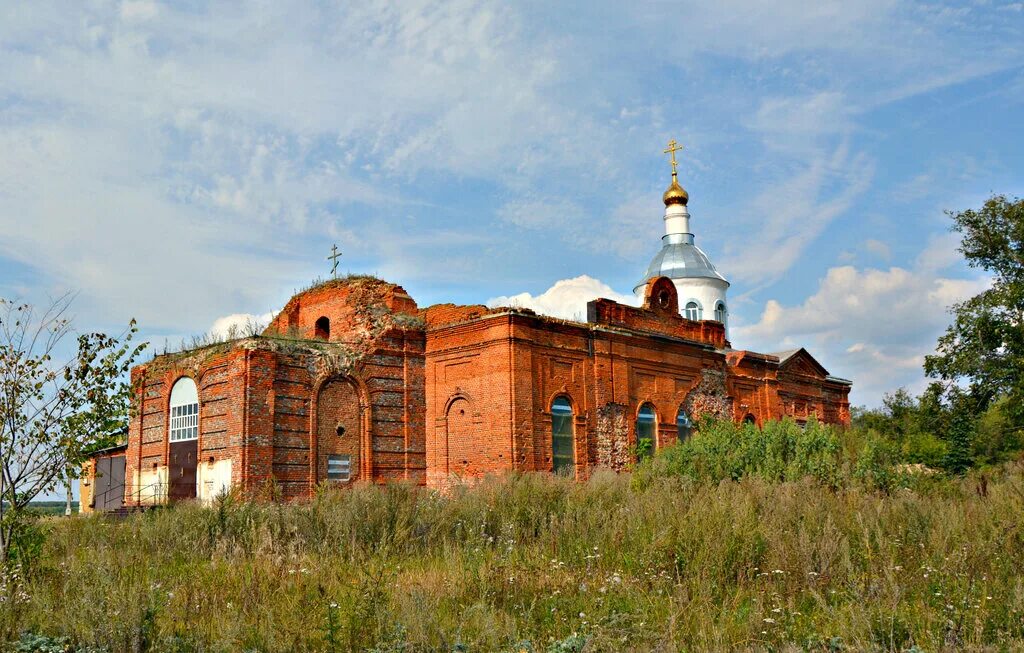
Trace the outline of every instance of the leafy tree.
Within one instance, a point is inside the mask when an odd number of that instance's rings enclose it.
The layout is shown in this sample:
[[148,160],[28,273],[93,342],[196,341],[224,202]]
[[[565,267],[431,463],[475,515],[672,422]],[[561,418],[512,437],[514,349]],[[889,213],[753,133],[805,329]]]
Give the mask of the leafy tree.
[[976,415],[976,407],[972,398],[955,386],[951,391],[951,414],[948,437],[949,443],[949,448],[942,466],[949,472],[956,474],[963,474],[973,464],[972,451],[972,444]]
[[23,526],[28,504],[40,494],[52,491],[79,475],[83,463],[91,451],[113,443],[126,424],[131,400],[131,387],[124,379],[131,365],[145,345],[131,345],[137,330],[133,319],[124,335],[113,337],[98,333],[78,334],[75,354],[59,361],[64,341],[74,332],[67,314],[72,299],[65,295],[40,313],[28,304],[19,304],[0,298],[0,562],[6,562]]
[[[960,250],[970,266],[984,270],[992,275],[991,287],[970,299],[952,306],[954,321],[938,342],[936,353],[926,357],[925,370],[929,376],[942,380],[950,388],[964,382],[981,411],[1000,397],[1007,397],[1009,401],[1007,409],[1017,425],[1024,423],[1024,200],[1009,200],[1003,196],[994,196],[979,210],[967,210],[952,215],[953,229],[963,235]],[[958,429],[963,425],[950,424],[951,429]]]
[[947,456],[949,446],[945,439],[948,433],[949,409],[943,404],[944,388],[939,384],[933,384],[919,397],[914,397],[903,388],[884,395],[881,408],[868,410],[861,408],[853,413],[853,426],[859,429],[867,430],[884,439],[889,445],[888,449],[904,463],[921,463],[933,468],[942,467]]

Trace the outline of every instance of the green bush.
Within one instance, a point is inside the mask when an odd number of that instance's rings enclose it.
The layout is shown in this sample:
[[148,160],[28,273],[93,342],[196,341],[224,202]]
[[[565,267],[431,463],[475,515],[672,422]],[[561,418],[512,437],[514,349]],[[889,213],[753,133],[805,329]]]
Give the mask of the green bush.
[[760,428],[752,424],[736,424],[730,421],[704,420],[694,435],[685,441],[664,451],[657,457],[638,466],[636,477],[637,483],[644,483],[655,477],[685,477],[701,482],[735,481],[748,476],[775,483],[810,478],[821,484],[834,489],[853,483],[867,483],[873,487],[888,489],[901,477],[896,467],[901,461],[897,452],[881,437],[872,431],[850,430],[824,425],[812,419],[802,426],[788,418],[781,421],[770,421]]

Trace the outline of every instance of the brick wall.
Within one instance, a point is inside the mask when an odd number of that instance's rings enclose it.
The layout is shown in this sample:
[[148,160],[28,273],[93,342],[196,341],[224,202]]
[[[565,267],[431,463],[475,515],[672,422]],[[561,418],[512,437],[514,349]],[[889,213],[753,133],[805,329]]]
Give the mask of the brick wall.
[[[750,416],[758,423],[788,415],[802,420],[812,413],[829,423],[849,424],[848,385],[832,377],[805,352],[786,358],[729,349],[723,325],[712,321],[694,322],[680,318],[674,284],[667,280],[652,280],[644,307],[636,308],[601,299],[588,305],[588,324],[549,318],[521,309],[442,305],[419,310],[401,287],[374,279],[357,278],[324,283],[294,297],[263,335],[178,354],[161,356],[132,370],[137,393],[126,455],[128,485],[168,465],[167,410],[171,386],[184,375],[196,380],[200,401],[199,464],[229,460],[233,487],[263,496],[272,488],[284,499],[306,498],[325,477],[328,454],[351,455],[353,480],[405,480],[434,486],[512,469],[544,471],[552,469],[552,401],[563,396],[571,403],[576,477],[584,478],[600,465],[621,469],[633,463],[637,411],[649,402],[656,412],[655,446],[664,448],[677,440],[677,416],[681,409],[694,418],[707,413],[739,421]],[[330,336],[318,337],[316,321],[325,316],[330,320]]]

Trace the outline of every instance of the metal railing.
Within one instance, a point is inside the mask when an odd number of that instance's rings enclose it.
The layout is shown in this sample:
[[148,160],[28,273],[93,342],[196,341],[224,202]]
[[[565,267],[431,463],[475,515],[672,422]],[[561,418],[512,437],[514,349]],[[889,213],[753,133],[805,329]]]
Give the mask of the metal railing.
[[[152,483],[139,487],[130,492],[126,492],[128,485],[124,483],[108,488],[102,492],[94,493],[88,507],[95,509],[98,504],[105,506],[99,510],[106,511],[115,510],[118,508],[107,508],[108,500],[111,496],[121,496],[121,507],[127,507],[164,505],[177,494],[170,490],[177,489],[191,489],[196,487],[194,483],[170,483],[162,481]],[[181,494],[187,496],[187,492]],[[111,495],[115,492],[120,494]]]

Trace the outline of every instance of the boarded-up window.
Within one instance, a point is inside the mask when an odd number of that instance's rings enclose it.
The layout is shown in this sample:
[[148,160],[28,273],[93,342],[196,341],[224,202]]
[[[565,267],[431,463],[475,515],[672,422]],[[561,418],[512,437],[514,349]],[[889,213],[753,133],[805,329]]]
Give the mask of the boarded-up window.
[[333,454],[328,456],[327,465],[327,478],[329,481],[346,482],[350,480],[351,476],[351,459],[350,455]]
[[552,456],[553,472],[558,473],[572,475],[575,467],[573,428],[573,412],[570,402],[564,397],[558,397],[553,401],[551,410],[552,418]]

